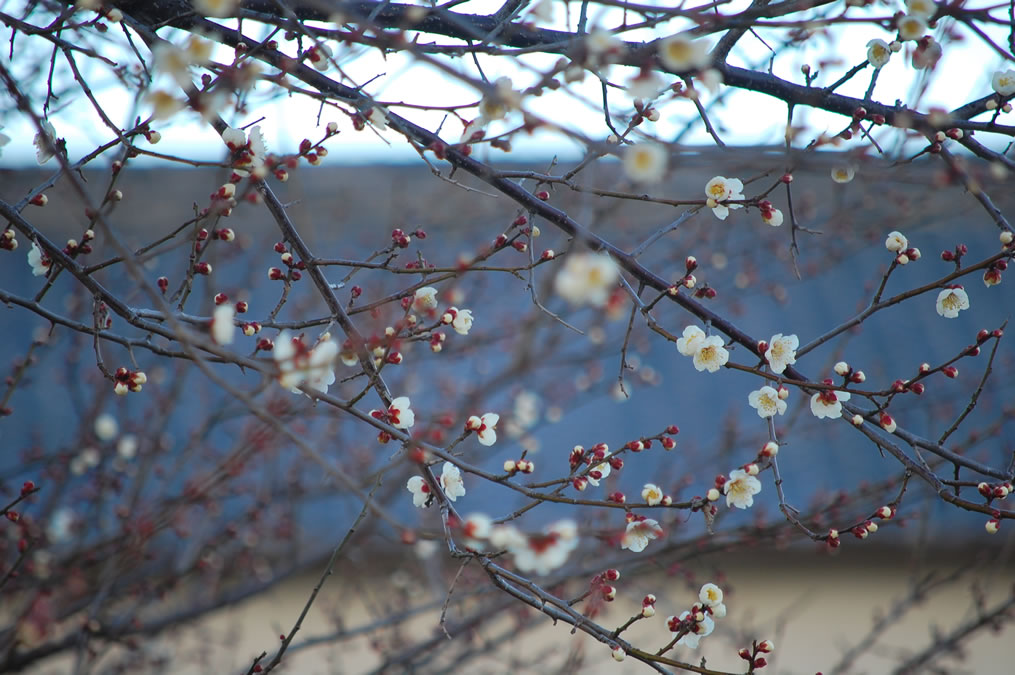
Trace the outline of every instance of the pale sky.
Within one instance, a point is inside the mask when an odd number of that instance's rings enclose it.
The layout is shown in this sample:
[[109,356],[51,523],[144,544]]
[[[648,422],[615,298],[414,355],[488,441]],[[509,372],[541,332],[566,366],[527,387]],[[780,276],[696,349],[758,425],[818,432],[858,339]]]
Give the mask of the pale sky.
[[[325,112],[317,124],[318,105],[298,97],[285,97],[262,104],[255,101],[271,92],[268,84],[257,85],[248,116],[224,115],[233,126],[247,125],[264,116],[260,124],[272,152],[295,152],[301,138],[319,139],[328,120],[338,122],[343,133],[328,142],[327,163],[399,162],[416,160],[417,154],[394,132],[354,131],[344,115]],[[944,53],[926,93],[916,102],[913,93],[923,72],[913,69],[904,51],[893,56],[880,75],[873,99],[891,105],[897,98],[924,111],[932,106],[951,108],[989,93],[992,72],[1011,67],[962,25],[952,26],[965,40],[944,44]],[[480,97],[475,90],[406,55],[394,54],[383,60],[376,50],[335,46],[335,56],[352,83],[361,84],[382,73],[365,88],[377,101],[450,104],[473,103]],[[800,66],[805,63],[822,72],[815,85],[825,86],[866,58],[866,43],[874,37],[890,41],[895,35],[871,25],[835,26],[832,38],[816,34],[798,50],[786,50],[774,60],[773,71],[779,77],[801,83]],[[733,91],[724,106],[709,113],[728,145],[777,144],[783,139],[786,109],[782,102],[753,92]],[[599,81],[589,75],[584,82],[539,98],[530,97],[522,105],[529,113],[602,141],[609,133],[603,119]],[[215,132],[190,111],[156,125],[163,141],[153,149],[194,159],[221,160],[223,147]],[[72,161],[112,138],[82,95],[75,103],[50,115],[58,136],[66,138]],[[530,137],[516,135],[511,155],[484,147],[478,156],[492,160],[546,158],[555,153],[565,160],[582,156],[583,146],[557,133],[539,132]],[[516,63],[503,57],[479,56],[480,64],[489,79],[508,76],[518,90],[536,81],[535,71],[549,68],[559,57],[533,54]],[[26,122],[9,113],[0,120],[12,142],[3,148],[0,166],[35,164],[34,131]],[[107,111],[122,111],[121,125],[128,126],[133,116],[150,112],[145,103],[135,112],[131,97],[104,71],[94,67],[89,77]],[[670,140],[689,121],[698,119],[692,102],[680,99],[660,105],[660,121],[639,128],[662,140]],[[840,116],[799,108],[795,122],[807,126],[798,143],[802,146],[823,131],[838,132],[848,121]],[[731,64],[741,66],[766,63],[770,52],[758,38],[749,34],[742,38],[731,56]],[[688,28],[690,24],[677,19],[654,30],[633,31],[622,36],[627,40],[647,40]],[[553,0],[554,22],[536,21],[543,27],[564,29],[576,23],[577,13],[566,14],[564,2]],[[441,125],[444,114],[392,108],[413,121],[433,130]],[[873,72],[869,67],[837,91],[862,98]],[[681,140],[685,145],[715,145],[699,123]],[[454,8],[463,13],[487,13],[501,3],[476,0]],[[621,90],[610,91],[614,114],[631,110],[631,97]],[[608,28],[619,24],[621,13],[613,10],[590,18],[590,24]],[[633,68],[610,66],[609,81],[624,85],[637,73]],[[463,125],[455,118],[447,118],[441,135],[450,142],[458,139]],[[472,59],[452,60],[450,66],[472,77],[479,77]],[[522,115],[516,112],[489,128],[491,133],[518,125]],[[787,29],[759,29],[758,36],[775,45]],[[884,7],[871,10],[850,9],[850,16],[890,14]],[[110,48],[108,56],[120,62],[133,62],[131,54]],[[167,76],[158,76],[153,86],[177,93]],[[726,14],[745,8],[749,0],[738,0],[723,8]],[[180,43],[184,36],[163,30],[162,36]],[[1006,43],[1003,29],[992,29],[999,44]],[[945,20],[932,32],[938,39],[944,34]],[[705,90],[701,98],[706,105],[714,98]],[[859,148],[862,142],[856,140],[841,149]],[[220,60],[229,60],[231,54],[222,50]],[[895,133],[884,129],[881,139]]]

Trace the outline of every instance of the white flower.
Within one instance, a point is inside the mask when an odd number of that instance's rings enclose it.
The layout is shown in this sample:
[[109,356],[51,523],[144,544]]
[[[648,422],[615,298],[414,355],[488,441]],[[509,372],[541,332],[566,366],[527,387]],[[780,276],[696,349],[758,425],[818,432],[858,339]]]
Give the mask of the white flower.
[[887,250],[897,253],[904,251],[908,248],[908,240],[904,235],[897,231],[893,231],[889,233],[885,242],[885,246]]
[[660,61],[667,69],[678,73],[705,68],[709,63],[710,44],[703,40],[695,40],[686,33],[680,33],[660,40],[658,44],[658,53]]
[[787,403],[779,397],[777,390],[770,386],[763,386],[763,387],[750,393],[749,396],[749,404],[757,410],[759,417],[764,418],[774,417],[776,414],[783,415],[787,408]]
[[887,64],[892,54],[889,44],[883,40],[879,39],[872,39],[867,44],[867,60],[874,68],[879,69]]
[[37,161],[40,165],[45,163],[54,156],[53,150],[55,146],[56,138],[56,133],[54,128],[48,119],[42,119],[41,124],[43,131],[36,134],[34,138],[34,144],[36,147]]
[[668,153],[663,147],[652,143],[640,143],[626,146],[623,158],[623,167],[626,174],[631,180],[641,183],[655,183],[661,181],[666,171],[668,162]]
[[410,399],[404,396],[393,399],[391,404],[388,409],[388,415],[392,425],[397,429],[408,429],[414,425],[414,413],[410,407]]
[[579,306],[586,304],[601,307],[605,305],[620,274],[616,263],[606,254],[598,253],[581,252],[567,254],[563,269],[556,276],[554,286],[556,293],[573,305]]
[[473,318],[471,310],[465,309],[456,310],[455,316],[452,322],[452,326],[457,333],[461,335],[468,335],[473,323]]
[[442,473],[440,479],[441,486],[445,494],[450,501],[455,501],[457,497],[464,496],[466,492],[460,470],[454,465],[446,461],[442,468]]
[[933,17],[937,10],[936,4],[931,0],[906,0],[906,5],[907,15],[919,17],[929,21]]
[[237,0],[193,0],[193,4],[195,11],[202,15],[214,17],[223,17],[230,16],[235,10],[238,3]]
[[589,65],[593,67],[598,65],[607,63],[613,59],[623,48],[623,42],[612,34],[600,28],[594,28],[588,34],[585,40],[585,47],[589,57]]
[[485,446],[491,446],[497,441],[496,426],[499,421],[499,415],[494,413],[487,413],[478,418],[480,423],[476,429],[479,442]]
[[762,220],[767,224],[774,227],[778,227],[782,225],[784,221],[784,216],[780,209],[773,209],[762,213]]
[[663,499],[663,492],[657,485],[649,483],[644,485],[641,495],[645,502],[650,505],[656,505],[661,503]]
[[430,310],[434,309],[438,306],[437,293],[437,289],[428,286],[417,289],[414,295],[413,303],[413,307],[418,311]]
[[999,71],[995,72],[992,77],[991,84],[994,91],[1002,97],[1008,97],[1015,94],[1015,70],[1010,69],[1003,72]]
[[727,498],[727,506],[746,509],[753,505],[753,496],[761,491],[761,482],[754,476],[741,469],[730,472],[729,478],[723,486],[723,490]]
[[463,543],[465,547],[474,551],[482,551],[484,548],[484,541],[490,537],[493,529],[493,523],[490,517],[481,513],[475,513],[466,517],[462,524],[462,531],[464,539]]
[[600,485],[600,481],[609,476],[611,472],[611,466],[609,462],[605,460],[610,456],[610,452],[606,450],[604,457],[604,461],[592,467],[585,477],[591,485],[598,487]]
[[33,276],[42,276],[46,274],[52,265],[50,258],[44,254],[39,246],[33,240],[32,246],[27,255],[28,262],[32,269]]
[[640,552],[644,550],[650,540],[656,539],[663,535],[663,531],[659,524],[656,520],[647,518],[635,518],[628,523],[624,534],[621,540],[621,548],[629,550],[633,552]]
[[936,306],[937,313],[941,316],[947,318],[956,318],[961,310],[968,309],[970,307],[968,296],[962,287],[956,287],[943,289],[937,297]]
[[242,130],[231,127],[228,127],[222,132],[221,136],[222,140],[233,150],[245,147],[247,143],[246,133]]
[[106,412],[96,417],[94,424],[94,430],[98,439],[105,442],[111,440],[117,436],[118,432],[118,425],[116,419],[111,415]]
[[841,166],[831,169],[831,177],[834,182],[841,184],[848,183],[852,181],[855,175],[855,169],[850,166]]
[[705,191],[708,207],[712,209],[715,216],[724,221],[729,214],[729,210],[742,208],[743,204],[723,204],[729,200],[743,200],[743,183],[739,179],[716,176],[706,183]]
[[228,303],[223,303],[214,310],[211,326],[211,334],[215,343],[219,345],[227,345],[233,342],[235,327],[234,323],[235,309],[233,305]]
[[686,326],[683,332],[683,337],[677,339],[676,344],[678,351],[685,356],[694,356],[704,344],[706,337],[706,333],[695,325]]
[[577,527],[573,520],[561,520],[547,526],[541,534],[527,536],[518,532],[515,528],[508,526],[495,527],[491,535],[491,542],[499,542],[513,554],[515,565],[519,571],[545,575],[564,564],[571,553],[578,545]]
[[627,92],[629,96],[635,99],[642,99],[651,100],[657,97],[661,90],[665,89],[665,84],[660,76],[654,71],[643,72],[643,71],[628,81],[627,88]]
[[407,482],[406,487],[413,497],[413,504],[417,507],[422,508],[427,506],[432,496],[429,487],[421,476],[413,476]]
[[716,585],[712,583],[707,583],[699,590],[699,599],[701,603],[711,608],[723,604],[724,595],[722,590]]
[[724,347],[722,338],[714,335],[705,339],[702,345],[694,355],[693,360],[694,367],[699,371],[715,372],[729,361],[729,353]]
[[918,40],[926,34],[928,27],[926,20],[922,16],[907,15],[900,18],[897,23],[899,35],[902,41],[913,40]]
[[832,390],[824,390],[811,396],[810,406],[812,413],[819,419],[825,418],[836,419],[840,418],[842,414],[842,402],[850,399],[851,393]]
[[799,346],[799,338],[795,335],[790,335],[776,334],[772,338],[764,355],[772,371],[777,374],[783,373],[788,365],[794,364],[796,360],[796,351]]
[[513,89],[513,83],[509,77],[500,77],[494,83],[494,90],[483,97],[479,105],[479,112],[482,118],[488,121],[503,119],[511,110],[518,108],[521,101],[521,95]]
[[719,91],[720,87],[724,82],[723,75],[718,69],[713,68],[709,68],[700,74],[699,79],[704,86],[712,95],[716,95]]

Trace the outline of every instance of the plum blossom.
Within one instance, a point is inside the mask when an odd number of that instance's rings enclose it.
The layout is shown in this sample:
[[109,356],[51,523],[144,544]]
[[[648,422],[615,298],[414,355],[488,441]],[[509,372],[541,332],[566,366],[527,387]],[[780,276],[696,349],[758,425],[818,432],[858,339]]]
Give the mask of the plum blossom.
[[470,331],[473,324],[473,318],[471,310],[465,309],[460,309],[455,312],[453,321],[451,322],[454,330],[461,335],[467,335]]
[[730,473],[729,478],[723,486],[723,490],[727,498],[727,506],[742,509],[747,509],[753,505],[753,496],[761,491],[762,487],[761,483],[756,477],[749,474],[744,469],[737,469]]
[[901,233],[897,231],[893,231],[888,234],[885,243],[886,250],[896,253],[900,253],[906,250],[909,246],[908,239]]
[[679,33],[663,39],[658,43],[658,56],[663,65],[669,70],[676,72],[682,72],[702,69],[709,65],[710,60],[709,56],[710,44],[704,40],[696,40],[686,33]]
[[787,403],[779,397],[778,391],[774,388],[770,386],[764,386],[754,391],[749,394],[749,405],[757,410],[759,417],[764,418],[774,417],[776,414],[783,415],[787,408]]
[[900,17],[897,22],[897,26],[900,39],[904,41],[918,40],[925,35],[928,29],[927,21],[922,16],[908,15]]
[[416,311],[425,311],[435,309],[438,305],[437,295],[438,291],[432,287],[427,286],[416,289],[413,300],[413,306]]
[[234,323],[235,309],[233,305],[228,303],[224,303],[216,307],[212,317],[211,328],[211,335],[216,344],[221,345],[231,344],[233,342],[235,327]]
[[839,166],[833,168],[831,171],[831,177],[834,182],[841,184],[849,183],[855,178],[855,169],[851,166]]
[[466,426],[468,430],[477,432],[477,437],[481,445],[487,446],[491,446],[497,441],[496,426],[500,418],[499,414],[491,413],[487,413],[481,416],[471,416],[468,420]]
[[892,52],[889,44],[883,40],[879,39],[872,39],[867,44],[867,59],[871,66],[877,69],[881,68],[887,64],[893,52]]
[[205,16],[218,17],[226,17],[231,15],[235,10],[238,3],[237,0],[193,0],[193,3],[195,11]]
[[463,543],[465,547],[474,551],[482,551],[484,548],[484,541],[490,537],[493,527],[493,520],[488,516],[481,513],[476,513],[468,515],[462,522]]
[[55,155],[53,151],[56,141],[56,133],[55,129],[48,119],[41,119],[41,125],[43,130],[35,135],[34,140],[38,164],[44,164]]
[[701,371],[715,372],[729,361],[729,353],[723,346],[723,341],[721,337],[713,335],[705,339],[700,347],[693,357],[693,363],[696,370]]
[[494,83],[493,91],[485,95],[478,106],[481,118],[486,121],[492,121],[502,119],[511,111],[518,108],[521,102],[521,95],[513,87],[512,79],[506,77],[500,77]]
[[739,179],[716,176],[706,183],[705,191],[708,207],[712,209],[715,216],[721,220],[725,220],[728,216],[730,209],[741,209],[743,204],[727,204],[723,203],[732,200],[742,200],[746,197],[742,194],[743,184]]
[[793,365],[796,361],[796,351],[799,346],[799,338],[795,335],[790,335],[776,334],[772,338],[764,355],[772,371],[777,374],[783,373],[788,365]]
[[773,227],[780,227],[784,221],[784,216],[780,209],[773,208],[762,212],[762,221]]
[[663,531],[659,524],[656,520],[644,517],[632,516],[621,539],[621,548],[629,550],[633,552],[640,552],[644,550],[650,540],[656,539],[663,535]]
[[656,505],[662,502],[664,495],[662,490],[655,484],[648,483],[644,485],[641,495],[647,504],[652,505]]
[[[698,648],[700,639],[707,636],[713,632],[715,626],[714,621],[708,613],[704,613],[702,621],[698,622],[692,630],[681,637],[676,644],[680,645],[693,649]],[[673,633],[679,632],[679,625],[692,615],[690,611],[685,611],[678,617],[669,617],[667,621],[668,626]]]
[[274,359],[279,369],[279,383],[294,393],[302,393],[299,387],[303,385],[326,394],[328,387],[336,381],[333,366],[339,350],[337,343],[326,332],[322,337],[321,341],[311,349],[303,341],[302,336],[293,337],[289,331],[283,330],[276,341],[273,350]]
[[623,165],[626,175],[632,180],[639,183],[657,183],[663,178],[667,168],[668,160],[668,155],[665,149],[658,145],[649,142],[626,146],[623,158]]
[[[842,416],[842,402],[850,399],[851,394],[847,392],[832,390],[824,390],[811,396],[810,406],[812,413],[820,419],[824,418],[837,419]],[[827,383],[832,384],[829,380]]]
[[685,356],[694,356],[704,344],[706,337],[705,332],[697,326],[692,325],[685,327],[683,333],[683,337],[677,339],[676,344],[678,351]]
[[513,555],[516,568],[522,572],[534,572],[540,575],[545,575],[562,566],[566,561],[570,553],[578,546],[577,524],[570,519],[557,521],[546,526],[540,534],[526,535],[510,525],[495,526],[490,534],[490,541],[495,547],[507,549]]
[[928,21],[933,17],[937,10],[937,5],[931,0],[906,0],[906,10],[908,15],[920,17]]
[[952,288],[946,288],[939,293],[936,302],[936,310],[939,315],[946,318],[956,318],[961,310],[969,309],[970,304],[967,294],[961,286],[957,286]]
[[600,481],[609,476],[611,472],[611,465],[606,459],[612,454],[607,450],[604,455],[602,462],[592,467],[586,475],[585,477],[591,485],[598,487],[600,485]]
[[723,618],[726,614],[726,608],[723,602],[724,595],[722,590],[716,585],[712,583],[706,583],[701,588],[699,594],[699,599],[701,603],[712,610],[712,614],[717,618]]
[[992,75],[991,85],[994,91],[999,95],[1003,97],[1007,97],[1015,95],[1015,70],[1009,69],[1003,72],[999,70]]
[[441,486],[445,494],[450,501],[456,501],[457,497],[464,496],[466,492],[461,474],[459,468],[449,462],[444,462],[442,469],[442,473],[440,479]]
[[577,306],[589,304],[598,307],[604,306],[607,302],[620,274],[617,265],[613,259],[604,253],[577,252],[568,254],[563,268],[557,275],[554,281],[555,292],[571,304]]
[[429,486],[421,476],[412,476],[407,482],[406,487],[413,497],[413,505],[419,508],[423,508],[429,505],[432,499],[432,495]]
[[48,272],[52,264],[51,260],[33,240],[32,246],[27,255],[28,262],[31,267],[33,276],[43,276]]

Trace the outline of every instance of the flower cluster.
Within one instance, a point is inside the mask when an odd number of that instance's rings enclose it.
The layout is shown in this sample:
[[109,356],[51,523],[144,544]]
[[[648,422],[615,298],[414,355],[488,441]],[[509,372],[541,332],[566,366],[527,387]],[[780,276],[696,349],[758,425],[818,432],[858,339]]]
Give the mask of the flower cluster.
[[[452,463],[444,462],[439,480],[441,488],[448,500],[453,502],[459,497],[464,496],[466,492],[460,470]],[[413,498],[413,504],[417,507],[422,508],[430,506],[433,501],[433,495],[429,486],[422,476],[413,476],[407,482],[406,487]]]
[[137,393],[141,391],[143,386],[147,381],[146,374],[142,371],[132,371],[124,367],[120,367],[114,374],[114,393],[120,396],[125,395],[129,392],[133,393]]
[[682,337],[676,340],[678,351],[685,356],[692,356],[695,369],[701,371],[715,372],[729,361],[729,352],[725,349],[723,339],[718,336],[707,336],[702,329],[692,325],[685,327]]
[[335,382],[333,366],[339,350],[337,343],[331,339],[330,334],[325,333],[312,349],[303,342],[303,336],[293,336],[289,331],[283,330],[274,344],[273,356],[280,373],[278,377],[280,384],[295,393],[302,393],[299,387],[303,385],[326,394],[329,386]]
[[565,564],[570,554],[577,546],[579,542],[576,522],[568,519],[553,522],[546,526],[541,533],[528,534],[509,524],[492,526],[489,518],[483,515],[471,515],[463,522],[463,532],[466,538],[465,545],[472,550],[482,551],[486,541],[495,549],[507,550],[513,557],[515,567],[521,572],[533,572],[540,575],[546,575]]
[[407,429],[413,426],[415,421],[414,412],[410,406],[410,399],[404,396],[393,399],[386,411],[372,410],[369,413],[371,417],[388,423],[397,429]]
[[723,592],[719,587],[711,583],[703,585],[699,593],[699,602],[692,605],[691,609],[677,616],[671,616],[667,618],[667,626],[670,632],[681,636],[675,644],[695,649],[699,646],[700,639],[712,633],[715,627],[714,619],[725,618],[727,610],[723,600]]
[[466,430],[476,432],[480,444],[487,446],[491,446],[497,441],[496,426],[499,421],[500,415],[493,413],[487,413],[481,416],[470,416],[467,421],[466,426]]
[[451,307],[442,315],[441,322],[446,325],[451,325],[456,332],[461,335],[467,335],[471,329],[473,322],[473,318],[471,310],[465,309],[459,309],[455,307]]

